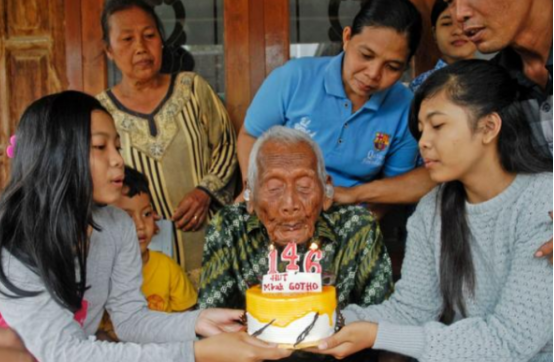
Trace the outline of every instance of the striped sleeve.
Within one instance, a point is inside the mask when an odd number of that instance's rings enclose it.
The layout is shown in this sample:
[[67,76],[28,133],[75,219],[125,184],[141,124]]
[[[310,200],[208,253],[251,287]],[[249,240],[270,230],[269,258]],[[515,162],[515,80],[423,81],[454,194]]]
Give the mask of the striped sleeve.
[[203,78],[197,75],[194,79],[193,91],[200,105],[200,112],[201,120],[208,131],[208,139],[211,152],[211,161],[208,171],[200,181],[199,186],[210,192],[211,196],[221,204],[223,205],[231,203],[233,199],[232,191],[225,187],[232,181],[237,167],[236,146],[236,134],[227,112],[223,104],[217,95]]

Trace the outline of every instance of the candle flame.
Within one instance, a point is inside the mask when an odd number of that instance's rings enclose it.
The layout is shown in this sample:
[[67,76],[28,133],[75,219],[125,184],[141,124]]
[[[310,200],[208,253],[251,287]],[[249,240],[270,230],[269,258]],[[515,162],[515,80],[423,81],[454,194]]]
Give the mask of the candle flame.
[[318,248],[317,244],[314,242],[310,245],[310,249],[313,251],[316,251]]
[[273,245],[274,244],[270,244],[269,249],[271,251],[273,251],[275,249]]

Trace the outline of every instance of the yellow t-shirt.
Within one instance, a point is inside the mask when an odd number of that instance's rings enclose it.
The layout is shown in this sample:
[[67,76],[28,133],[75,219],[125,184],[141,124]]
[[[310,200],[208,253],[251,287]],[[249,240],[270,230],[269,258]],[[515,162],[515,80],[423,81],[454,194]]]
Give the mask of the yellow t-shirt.
[[150,256],[148,261],[143,268],[143,280],[142,291],[148,303],[149,309],[158,311],[171,312],[181,312],[190,308],[196,304],[197,298],[197,294],[188,278],[183,271],[175,261],[164,254],[154,251],[150,251]]
[[[174,260],[162,253],[155,251],[150,251],[150,257],[148,262],[143,268],[143,280],[142,291],[148,303],[148,308],[151,310],[167,312],[181,312],[190,308],[196,304],[197,298],[197,294],[192,284],[181,268]],[[119,339],[115,333],[114,328],[108,313],[105,311],[97,333],[98,338],[105,340],[106,338],[99,335],[107,335],[107,339],[111,341],[118,341]]]

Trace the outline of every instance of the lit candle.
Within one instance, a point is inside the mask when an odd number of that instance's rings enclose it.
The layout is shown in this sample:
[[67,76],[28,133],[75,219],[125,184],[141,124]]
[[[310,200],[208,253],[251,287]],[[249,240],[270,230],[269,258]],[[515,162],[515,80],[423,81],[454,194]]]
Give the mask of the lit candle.
[[317,273],[322,273],[322,268],[319,262],[322,258],[322,251],[318,249],[317,243],[312,243],[309,250],[306,254],[304,258],[303,266],[304,272]]
[[277,251],[273,245],[274,244],[270,244],[269,251],[270,249],[269,256],[269,269],[268,274],[275,274],[278,272],[277,269]]
[[299,257],[297,253],[297,245],[294,243],[289,243],[285,248],[281,256],[281,259],[289,261],[289,262],[286,268],[286,271],[299,271],[299,266],[297,265]]

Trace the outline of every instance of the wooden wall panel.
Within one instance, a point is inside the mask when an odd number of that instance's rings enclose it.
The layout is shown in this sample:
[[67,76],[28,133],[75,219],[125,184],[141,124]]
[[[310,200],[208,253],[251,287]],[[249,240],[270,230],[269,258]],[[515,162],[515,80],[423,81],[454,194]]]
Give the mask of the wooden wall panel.
[[290,59],[290,11],[288,1],[270,0],[266,2],[264,11],[265,29],[265,49],[266,67],[265,71],[266,77],[274,69],[283,64]]
[[48,9],[50,8],[49,0],[27,0],[23,1],[17,0],[7,0],[7,6],[8,32],[8,36],[41,36],[48,35],[50,29]]
[[250,99],[251,99],[250,70],[251,66],[250,59],[249,14],[250,2],[247,0],[225,0],[224,5],[224,50],[225,64],[226,106],[235,127],[238,131],[240,127]]
[[102,39],[102,32],[100,24],[100,20],[104,2],[104,0],[87,0],[81,2],[82,53],[83,91],[92,95],[96,95],[107,88],[107,61],[104,53]]
[[19,118],[27,106],[35,100],[49,93],[48,78],[48,54],[47,50],[33,50],[33,51],[19,50],[6,52],[8,80],[8,88],[10,91],[11,100],[9,104],[10,131],[15,130]]
[[234,125],[237,130],[241,127],[248,107],[256,92],[268,74],[276,67],[287,61],[289,57],[289,0],[224,0],[224,23],[225,35],[224,46],[226,70],[226,106]]
[[417,8],[422,16],[423,26],[423,31],[421,41],[413,60],[414,77],[428,70],[433,68],[440,57],[440,53],[437,47],[432,34],[430,16],[433,5],[435,0],[411,0]]
[[66,17],[65,28],[65,43],[67,51],[66,56],[67,70],[66,72],[68,80],[68,88],[74,90],[82,90],[84,86],[83,81],[83,63],[82,42],[81,1],[69,1],[65,0],[65,13],[71,15]]
[[[5,150],[10,136],[15,130],[24,109],[32,102],[45,95],[67,89],[65,42],[65,10],[64,5],[66,0],[0,0],[0,68],[0,149]],[[0,154],[0,190],[5,184],[9,170],[9,163],[3,151]]]
[[[266,76],[265,35],[265,20],[264,11],[265,5],[269,0],[249,0],[248,20],[249,26],[249,38],[250,70],[249,68],[250,78],[249,98],[250,100],[255,96],[255,92],[261,85]],[[224,28],[232,31],[232,28],[230,29]],[[232,71],[229,67],[228,70]]]

